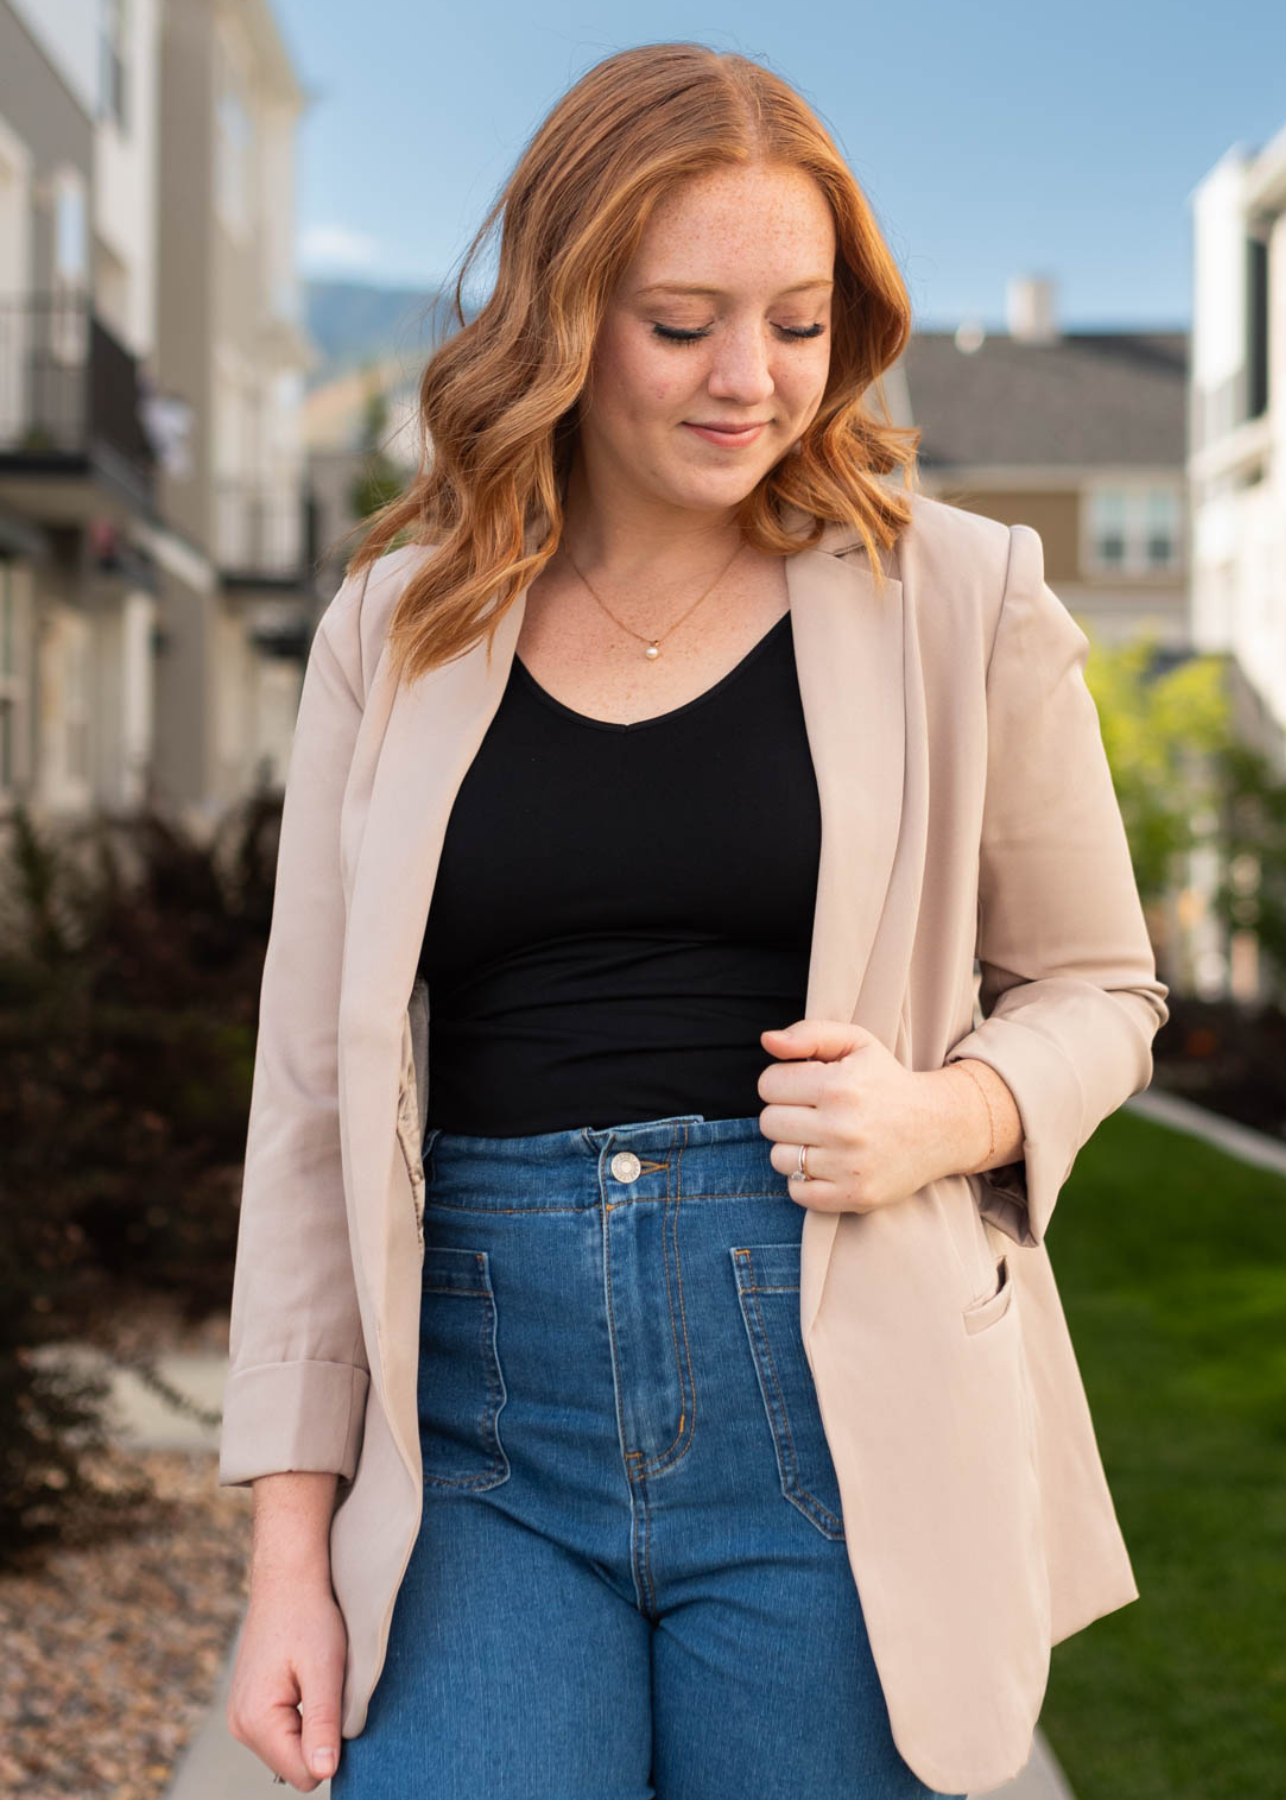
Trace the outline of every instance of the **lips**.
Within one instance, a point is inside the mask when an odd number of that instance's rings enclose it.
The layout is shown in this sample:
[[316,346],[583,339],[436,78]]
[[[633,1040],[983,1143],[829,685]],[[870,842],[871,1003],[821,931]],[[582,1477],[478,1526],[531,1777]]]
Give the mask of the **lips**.
[[684,422],[687,429],[707,441],[726,448],[739,448],[754,443],[765,428],[764,422],[733,430]]

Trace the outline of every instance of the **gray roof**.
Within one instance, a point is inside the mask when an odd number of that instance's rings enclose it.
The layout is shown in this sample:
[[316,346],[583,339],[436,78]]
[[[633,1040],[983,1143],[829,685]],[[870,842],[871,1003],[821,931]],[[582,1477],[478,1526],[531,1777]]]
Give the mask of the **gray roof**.
[[989,333],[979,349],[967,354],[956,347],[954,331],[915,333],[898,365],[905,374],[914,424],[922,429],[920,458],[925,470],[963,464],[1183,465],[1186,446],[1188,332],[1066,332],[1058,341],[1042,344]]

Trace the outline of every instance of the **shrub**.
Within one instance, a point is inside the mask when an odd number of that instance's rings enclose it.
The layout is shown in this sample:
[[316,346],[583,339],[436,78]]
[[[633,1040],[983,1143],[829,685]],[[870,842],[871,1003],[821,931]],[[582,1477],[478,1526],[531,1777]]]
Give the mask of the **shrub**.
[[46,1365],[35,1351],[71,1339],[111,1347],[112,1321],[133,1293],[161,1290],[194,1320],[227,1303],[235,1254],[237,1192],[252,1078],[258,996],[271,911],[281,797],[259,793],[228,815],[206,842],[155,811],[124,819],[100,815],[55,839],[20,808],[11,816],[0,874],[0,1433],[6,1449],[0,1476],[0,1555],[52,1533],[97,1500],[110,1512],[124,1497],[94,1490],[80,1459],[96,1445],[106,1382]]

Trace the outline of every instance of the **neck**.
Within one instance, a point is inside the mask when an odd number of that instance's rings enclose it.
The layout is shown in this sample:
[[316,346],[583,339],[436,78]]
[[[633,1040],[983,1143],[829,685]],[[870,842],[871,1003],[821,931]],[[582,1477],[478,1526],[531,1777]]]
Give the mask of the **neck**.
[[652,581],[690,578],[693,572],[715,571],[736,552],[743,536],[731,509],[716,510],[673,507],[607,479],[592,480],[578,459],[570,474],[564,504],[563,541],[579,569],[592,578],[596,572],[626,585],[645,575]]

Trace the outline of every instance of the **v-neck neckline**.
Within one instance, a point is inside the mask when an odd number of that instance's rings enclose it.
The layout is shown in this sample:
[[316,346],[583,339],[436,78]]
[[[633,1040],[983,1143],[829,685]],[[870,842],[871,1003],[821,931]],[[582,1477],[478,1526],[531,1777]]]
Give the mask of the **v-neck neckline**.
[[637,720],[624,722],[599,719],[569,707],[554,697],[537,679],[515,651],[512,659],[514,668],[535,698],[569,721],[591,728],[619,733],[632,733],[648,727],[662,725],[684,715],[715,697],[739,676],[767,647],[791,620],[789,608],[773,624],[747,651],[737,663],[713,684],[690,700],[664,712]]

